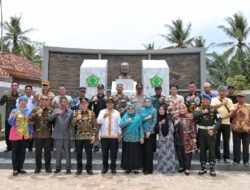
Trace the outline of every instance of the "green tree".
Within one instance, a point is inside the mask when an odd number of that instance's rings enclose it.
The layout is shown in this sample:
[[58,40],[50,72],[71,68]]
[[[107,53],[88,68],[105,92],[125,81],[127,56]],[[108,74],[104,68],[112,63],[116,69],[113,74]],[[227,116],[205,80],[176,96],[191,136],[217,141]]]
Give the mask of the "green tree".
[[22,44],[21,55],[22,55],[37,65],[41,68],[42,59],[40,55],[36,52],[38,52],[36,48],[36,46],[28,44],[24,44],[23,46]]
[[165,35],[160,35],[170,43],[175,45],[168,47],[166,48],[187,48],[192,43],[193,39],[194,38],[189,38],[190,36],[191,28],[192,24],[190,22],[185,28],[181,19],[176,19],[178,20],[172,20],[172,25],[170,25],[166,24],[165,27],[169,30],[169,34]]
[[26,35],[34,29],[23,30],[25,31],[22,30],[21,25],[21,17],[13,16],[14,17],[10,17],[10,21],[8,23],[7,20],[4,24],[5,34],[3,38],[4,40],[5,45],[9,48],[10,52],[17,54],[21,54],[22,45],[23,46],[30,43],[30,40]]
[[249,50],[249,45],[246,41],[248,36],[249,36],[250,30],[247,19],[241,14],[243,13],[235,13],[232,17],[228,17],[225,19],[227,23],[227,26],[221,25],[217,27],[221,29],[222,29],[229,38],[233,39],[233,41],[226,42],[218,44],[218,46],[231,47],[223,53],[227,54],[225,55],[237,56],[237,54],[241,52],[246,52],[244,51]]
[[198,36],[198,37],[193,38],[193,40],[191,44],[191,47],[200,48],[200,47],[204,47],[206,50],[207,52],[208,50],[208,49],[214,46],[214,43],[210,43],[207,47],[206,45],[206,41],[202,36]]

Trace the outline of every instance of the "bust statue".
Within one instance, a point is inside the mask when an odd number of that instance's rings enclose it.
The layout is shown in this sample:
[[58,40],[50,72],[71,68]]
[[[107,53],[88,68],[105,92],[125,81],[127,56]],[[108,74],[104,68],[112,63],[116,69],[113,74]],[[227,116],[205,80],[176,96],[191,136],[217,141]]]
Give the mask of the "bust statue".
[[123,62],[122,64],[121,62],[120,68],[120,72],[119,79],[130,79],[129,70],[129,64],[127,62]]

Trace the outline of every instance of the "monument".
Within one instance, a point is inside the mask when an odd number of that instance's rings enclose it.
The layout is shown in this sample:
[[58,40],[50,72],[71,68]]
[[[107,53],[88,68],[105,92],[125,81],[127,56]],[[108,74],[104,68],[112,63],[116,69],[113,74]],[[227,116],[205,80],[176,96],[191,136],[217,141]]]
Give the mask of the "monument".
[[119,78],[114,81],[112,81],[111,95],[115,95],[116,93],[116,84],[123,84],[124,89],[123,92],[125,95],[130,96],[136,92],[135,89],[137,83],[132,79],[130,78],[129,71],[130,73],[129,63],[125,62],[122,62],[120,66],[120,73]]
[[97,92],[97,85],[99,84],[103,84],[105,88],[105,93],[106,95],[107,87],[107,60],[91,60],[85,59],[82,64],[80,68],[80,87],[85,87],[87,88],[86,97],[88,98],[92,98]]
[[162,86],[162,94],[165,96],[169,96],[169,68],[167,62],[164,60],[142,60],[142,83],[144,87],[144,95],[149,96],[151,96],[155,94],[155,90],[154,90],[156,86]]

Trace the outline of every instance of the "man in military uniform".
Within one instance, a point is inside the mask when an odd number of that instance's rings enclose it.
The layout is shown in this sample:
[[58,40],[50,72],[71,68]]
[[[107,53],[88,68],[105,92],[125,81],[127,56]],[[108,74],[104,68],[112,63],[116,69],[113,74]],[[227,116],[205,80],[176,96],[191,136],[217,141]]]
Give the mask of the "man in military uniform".
[[85,147],[86,157],[87,157],[87,161],[85,169],[89,175],[93,175],[92,166],[92,146],[95,141],[98,128],[94,112],[88,109],[89,104],[87,100],[86,99],[82,99],[80,103],[79,110],[75,112],[73,120],[72,130],[73,140],[76,140],[76,148],[77,166],[77,170],[76,175],[80,175],[82,172],[83,167],[82,164],[82,155],[83,147]]
[[207,94],[203,94],[202,99],[202,104],[200,108],[196,108],[196,109],[193,113],[194,118],[197,124],[198,130],[198,135],[200,150],[200,155],[201,169],[198,174],[201,175],[207,173],[206,165],[207,161],[207,148],[209,152],[209,156],[208,161],[210,165],[209,167],[211,176],[216,176],[216,174],[214,170],[215,164],[215,148],[216,136],[215,134],[218,129],[220,121],[221,120],[217,110],[210,105],[211,101],[211,97]]
[[40,98],[40,106],[36,108],[31,112],[30,121],[35,127],[34,132],[34,136],[33,136],[35,143],[35,153],[36,167],[35,172],[36,174],[40,173],[42,166],[42,151],[44,148],[45,169],[47,173],[51,173],[51,159],[52,139],[52,122],[48,121],[48,118],[52,112],[52,110],[49,106],[49,99],[47,96],[43,95]]
[[137,112],[140,116],[141,112],[141,111],[144,104],[145,95],[143,95],[143,85],[141,84],[137,84],[136,87],[136,94],[131,96],[130,98],[130,102],[134,104]]
[[[99,113],[101,110],[106,108],[106,105],[107,97],[104,93],[104,85],[102,84],[98,84],[97,89],[97,95],[96,95],[91,98],[90,107],[92,108],[96,118],[98,117]],[[94,152],[100,151],[99,150],[99,143],[98,136],[97,134],[97,138],[94,145]]]
[[55,94],[54,93],[50,91],[50,82],[47,80],[43,80],[42,83],[42,90],[41,92],[37,92],[34,96],[32,100],[32,102],[37,104],[38,105],[39,105],[40,99],[42,95],[44,95],[48,97],[48,101],[49,105],[48,106],[52,109],[53,109],[53,105],[52,101],[55,97]]
[[124,94],[123,93],[123,84],[119,83],[118,85],[117,83],[116,90],[117,90],[117,94],[112,97],[114,100],[114,109],[115,109],[120,112],[121,117],[123,116],[126,111],[127,104],[129,101],[129,97]]
[[7,152],[11,150],[11,145],[9,140],[9,136],[11,127],[8,122],[8,120],[10,113],[12,110],[12,109],[16,108],[16,101],[19,97],[20,95],[18,91],[19,85],[19,83],[14,81],[11,84],[11,90],[10,95],[8,91],[4,91],[3,95],[0,100],[0,105],[4,105],[6,102],[5,121],[5,139],[7,147],[7,149],[3,152]]
[[188,90],[189,90],[188,94],[184,97],[185,105],[187,106],[188,110],[188,112],[192,113],[197,107],[200,107],[202,98],[200,94],[196,92],[196,83],[192,81],[188,85]]
[[156,94],[151,97],[151,100],[154,108],[158,111],[159,107],[165,104],[166,102],[166,97],[162,95],[162,87],[160,86],[156,86],[155,88],[155,92]]

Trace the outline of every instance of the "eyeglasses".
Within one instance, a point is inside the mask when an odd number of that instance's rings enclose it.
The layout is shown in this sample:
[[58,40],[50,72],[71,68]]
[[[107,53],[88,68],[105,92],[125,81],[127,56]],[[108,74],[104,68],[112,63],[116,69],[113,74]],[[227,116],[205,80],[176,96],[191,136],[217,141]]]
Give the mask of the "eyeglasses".
[[43,86],[49,86],[47,84],[43,84]]
[[40,99],[43,101],[48,101],[48,99]]

